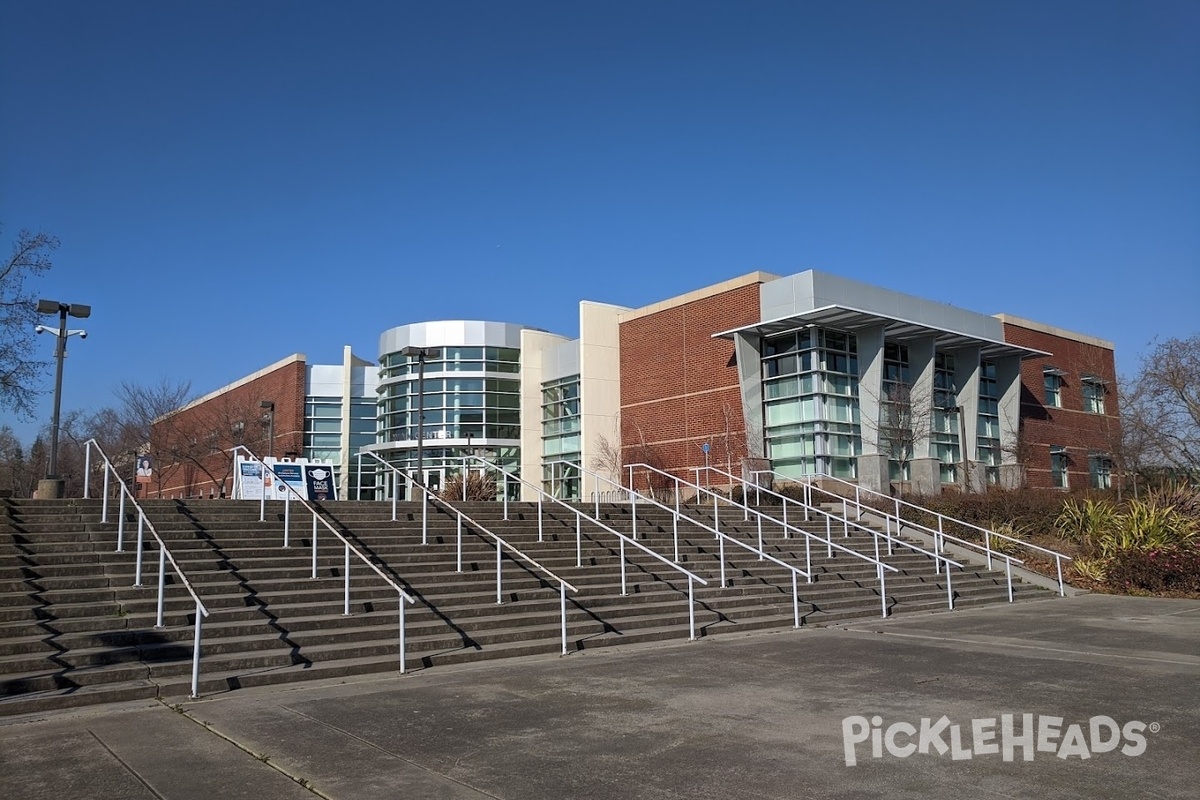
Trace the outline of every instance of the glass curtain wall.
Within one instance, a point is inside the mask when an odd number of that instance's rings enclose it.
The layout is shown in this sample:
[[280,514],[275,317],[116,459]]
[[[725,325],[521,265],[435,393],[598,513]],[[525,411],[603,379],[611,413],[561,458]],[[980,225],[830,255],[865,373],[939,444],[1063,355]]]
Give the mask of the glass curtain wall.
[[946,353],[935,353],[933,410],[932,415],[931,456],[939,462],[940,481],[944,484],[956,483],[958,475],[958,464],[961,458],[959,409],[957,403],[955,380],[955,357]]
[[423,464],[426,469],[445,469],[448,474],[460,471],[462,457],[485,446],[487,458],[515,474],[519,474],[520,412],[519,350],[514,348],[480,347],[429,348],[425,357],[423,421],[418,422],[419,369],[416,358],[393,353],[381,358],[377,443],[411,443],[383,456],[396,466],[408,472],[416,468],[416,443],[419,429],[424,442]]
[[977,450],[976,457],[984,466],[986,481],[989,485],[999,483],[1001,459],[999,403],[1000,398],[996,376],[996,365],[992,362],[984,360],[981,364],[977,426]]
[[[575,375],[542,384],[542,407],[543,489],[559,499],[581,499],[581,476],[578,468],[581,463],[580,375]],[[563,463],[547,463],[557,461],[570,462],[575,468]]]
[[[889,481],[906,481],[910,479],[911,458],[916,457],[915,447],[918,433],[914,413],[908,348],[903,345],[889,342],[884,345],[884,371],[882,379],[882,396],[880,406],[879,436],[882,447],[886,447],[889,457]],[[905,459],[903,450],[909,450]]]
[[844,478],[855,478],[861,441],[859,418],[857,341],[855,335],[814,328],[765,339],[762,360],[766,451],[774,470],[793,477],[822,473]]

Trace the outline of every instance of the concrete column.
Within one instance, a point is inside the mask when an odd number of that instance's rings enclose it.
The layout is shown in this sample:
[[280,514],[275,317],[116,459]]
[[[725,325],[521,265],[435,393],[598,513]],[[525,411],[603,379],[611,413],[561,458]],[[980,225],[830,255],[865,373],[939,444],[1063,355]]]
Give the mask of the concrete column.
[[979,346],[961,348],[953,352],[955,363],[956,404],[960,407],[961,420],[959,429],[960,459],[967,459],[969,476],[959,475],[960,486],[965,486],[964,480],[970,479],[969,491],[983,491],[986,487],[986,479],[983,466],[977,459],[979,388],[981,366]]
[[750,457],[765,457],[765,424],[763,404],[762,373],[762,338],[756,334],[738,333],[735,337],[735,357],[739,380],[743,418],[745,422],[746,450]]
[[1020,423],[1019,418],[1021,394],[1021,360],[1017,355],[995,359],[997,387],[1000,399],[999,404],[1001,458],[1000,483],[1003,488],[1019,488],[1025,485],[1025,465],[1020,463],[1019,430]]
[[861,485],[872,490],[889,493],[889,474],[888,453],[882,451],[879,442],[880,402],[882,395],[882,386],[884,358],[884,327],[879,325],[857,330],[857,341],[859,372],[858,402],[860,419],[861,445],[858,461],[858,478]]
[[[941,491],[938,461],[931,455],[930,440],[935,367],[934,362],[935,341],[932,336],[907,342],[910,375],[912,382],[911,397],[913,401],[914,439],[914,457],[910,465],[911,484],[915,492],[922,494],[935,494]],[[927,407],[917,410],[917,402]]]

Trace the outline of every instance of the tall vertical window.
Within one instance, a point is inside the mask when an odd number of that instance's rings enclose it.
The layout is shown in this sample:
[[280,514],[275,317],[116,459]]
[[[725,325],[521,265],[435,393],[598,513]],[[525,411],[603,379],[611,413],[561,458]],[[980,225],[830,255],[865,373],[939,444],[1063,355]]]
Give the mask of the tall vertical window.
[[961,410],[957,405],[957,390],[955,384],[955,359],[953,355],[939,352],[935,354],[934,389],[931,440],[931,454],[939,463],[940,481],[945,484],[956,482],[958,477],[958,464],[961,458],[960,426],[959,417]]
[[982,361],[980,370],[979,403],[977,421],[977,460],[983,464],[987,483],[994,484],[999,483],[1001,458],[999,406],[999,398],[995,363],[988,361]]
[[542,426],[543,484],[544,490],[561,499],[579,499],[581,494],[580,475],[581,447],[580,376],[577,374],[542,384]]
[[1069,488],[1068,468],[1068,456],[1065,447],[1059,446],[1051,446],[1050,451],[1051,483],[1056,488],[1066,489]]
[[1100,414],[1105,414],[1105,387],[1102,380],[1093,376],[1085,376],[1081,381],[1084,409],[1087,413]]
[[1089,458],[1089,470],[1090,484],[1092,488],[1106,490],[1111,488],[1112,459],[1105,453],[1090,453]]
[[1044,406],[1057,408],[1062,407],[1061,395],[1062,383],[1062,372],[1053,368],[1045,368],[1043,373],[1044,375]]
[[765,340],[762,360],[765,426],[767,453],[773,468],[784,474],[795,476],[825,473],[844,478],[856,478],[858,453],[861,441],[859,424],[857,339],[853,334],[820,329],[809,329]]

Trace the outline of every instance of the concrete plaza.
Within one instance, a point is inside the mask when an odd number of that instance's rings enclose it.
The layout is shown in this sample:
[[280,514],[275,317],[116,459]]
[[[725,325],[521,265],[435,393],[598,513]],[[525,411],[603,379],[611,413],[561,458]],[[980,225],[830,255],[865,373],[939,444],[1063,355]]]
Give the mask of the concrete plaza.
[[[924,798],[997,797],[1194,798],[1200,785],[1200,601],[1084,596],[814,629],[489,663],[354,680],[232,692],[176,705],[126,704],[0,721],[0,796],[14,800],[90,798],[430,798]],[[1001,743],[1002,715],[1015,715],[1018,735],[1025,715],[1051,728],[1051,752],[1016,745],[1012,761],[987,746]],[[1114,750],[1092,753],[1090,719],[1105,716],[1124,729]],[[855,765],[848,765],[843,720],[858,716],[862,742],[851,747]],[[899,722],[919,728],[934,727],[924,752],[896,755],[921,738]],[[1099,751],[1113,738],[1101,728]]]

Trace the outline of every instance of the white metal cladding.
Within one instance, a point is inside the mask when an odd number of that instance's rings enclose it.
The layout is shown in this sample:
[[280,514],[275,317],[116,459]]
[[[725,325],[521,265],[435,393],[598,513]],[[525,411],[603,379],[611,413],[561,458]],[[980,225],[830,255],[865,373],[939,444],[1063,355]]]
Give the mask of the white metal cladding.
[[454,347],[458,346],[520,348],[520,333],[522,329],[542,330],[528,326],[511,323],[468,320],[444,320],[408,324],[384,331],[380,339],[380,357],[397,352],[408,346],[427,348]]

